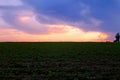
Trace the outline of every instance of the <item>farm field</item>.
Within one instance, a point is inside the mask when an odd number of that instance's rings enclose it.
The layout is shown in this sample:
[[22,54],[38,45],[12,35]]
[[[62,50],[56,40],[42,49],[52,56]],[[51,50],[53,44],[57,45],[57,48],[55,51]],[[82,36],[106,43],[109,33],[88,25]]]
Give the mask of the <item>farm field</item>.
[[102,79],[111,80],[120,80],[120,45],[119,43],[101,42],[1,42],[0,45],[0,80],[104,80]]

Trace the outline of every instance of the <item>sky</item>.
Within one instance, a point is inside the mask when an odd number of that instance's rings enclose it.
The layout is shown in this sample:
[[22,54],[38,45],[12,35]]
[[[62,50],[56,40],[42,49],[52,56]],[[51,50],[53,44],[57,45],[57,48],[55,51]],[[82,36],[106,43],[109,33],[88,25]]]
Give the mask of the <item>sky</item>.
[[74,42],[84,42],[88,41],[93,42],[98,42],[111,41],[114,39],[114,35],[120,30],[120,0],[0,0],[0,42],[57,42],[71,41]]

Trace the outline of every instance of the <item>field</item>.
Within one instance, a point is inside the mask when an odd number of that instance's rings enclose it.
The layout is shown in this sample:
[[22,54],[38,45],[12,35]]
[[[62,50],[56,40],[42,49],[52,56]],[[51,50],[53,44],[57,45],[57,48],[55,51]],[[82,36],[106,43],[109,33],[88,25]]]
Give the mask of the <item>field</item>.
[[10,42],[1,42],[0,45],[0,80],[104,80],[102,79],[111,80],[120,80],[120,45],[119,43],[101,42],[50,42],[33,42],[29,43],[25,42],[14,43]]

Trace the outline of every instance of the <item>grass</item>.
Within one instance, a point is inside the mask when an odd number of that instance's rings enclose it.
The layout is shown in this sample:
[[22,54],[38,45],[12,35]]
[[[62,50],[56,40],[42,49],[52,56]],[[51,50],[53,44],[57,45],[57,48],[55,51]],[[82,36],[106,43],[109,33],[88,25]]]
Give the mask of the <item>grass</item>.
[[112,80],[116,80],[120,79],[120,54],[119,52],[120,48],[120,44],[118,43],[113,43],[105,42],[107,43],[95,42],[80,42],[82,43],[76,42],[40,42],[42,43],[37,42],[33,42],[29,43],[25,42],[14,43],[10,42],[2,42],[4,43],[0,43],[0,80],[14,80],[12,79],[21,80],[101,80],[105,79]]

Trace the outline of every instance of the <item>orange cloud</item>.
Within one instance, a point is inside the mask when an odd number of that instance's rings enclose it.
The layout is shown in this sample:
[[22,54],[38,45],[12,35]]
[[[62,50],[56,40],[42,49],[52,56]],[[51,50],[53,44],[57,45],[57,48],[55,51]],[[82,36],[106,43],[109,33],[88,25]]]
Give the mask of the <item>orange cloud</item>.
[[59,33],[66,33],[67,31],[65,26],[64,25],[60,26],[62,25],[46,25],[48,28],[48,32],[51,33],[56,33],[54,34]]
[[19,19],[21,22],[25,22],[31,19],[31,17],[29,16],[20,16]]
[[43,41],[41,42],[50,41],[74,41],[72,42],[76,41],[74,42],[90,41],[106,41],[106,40],[109,36],[108,34],[101,32],[95,31],[85,32],[84,30],[71,26],[59,24],[60,25],[45,25],[48,27],[49,31],[49,33],[45,34],[39,34],[35,35],[26,33],[15,29],[0,29],[0,41],[34,41],[32,42],[37,41]]
[[55,25],[58,27],[63,27],[63,30],[67,31],[64,33],[51,35],[51,36],[56,37],[57,37],[58,40],[61,40],[61,37],[63,41],[104,41],[110,36],[108,34],[101,32],[94,31],[86,32],[83,30],[79,28],[71,26],[65,25]]

